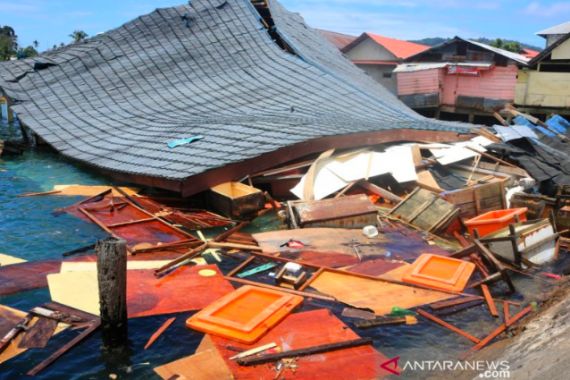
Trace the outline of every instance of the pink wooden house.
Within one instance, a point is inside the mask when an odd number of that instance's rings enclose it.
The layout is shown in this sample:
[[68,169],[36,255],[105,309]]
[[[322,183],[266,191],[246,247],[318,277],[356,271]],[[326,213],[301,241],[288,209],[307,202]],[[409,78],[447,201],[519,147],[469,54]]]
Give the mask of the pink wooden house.
[[506,103],[513,103],[515,96],[518,68],[526,65],[529,59],[522,55],[493,47],[488,45],[455,37],[454,39],[408,58],[395,69],[398,95],[401,100],[415,110],[434,110],[437,117],[441,111],[451,113],[458,113],[468,115],[471,122],[475,114],[488,113],[500,108]]

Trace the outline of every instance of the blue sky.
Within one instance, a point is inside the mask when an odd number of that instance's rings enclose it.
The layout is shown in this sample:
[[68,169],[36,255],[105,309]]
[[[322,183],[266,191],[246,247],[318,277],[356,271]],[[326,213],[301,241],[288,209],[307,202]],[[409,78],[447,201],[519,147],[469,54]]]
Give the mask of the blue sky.
[[[534,35],[538,30],[570,20],[570,1],[500,0],[360,0],[280,0],[288,9],[301,13],[311,26],[356,35],[366,31],[403,39],[419,39],[425,37],[450,37],[456,35],[468,38],[482,37],[515,39],[543,47],[543,39]],[[85,30],[90,36],[116,27],[139,15],[150,12],[155,8],[181,4],[184,0],[113,0],[80,1],[62,0],[0,0],[0,25],[11,25],[18,33],[20,45],[26,46],[37,40],[43,50],[61,42],[69,42],[69,34],[76,29]]]

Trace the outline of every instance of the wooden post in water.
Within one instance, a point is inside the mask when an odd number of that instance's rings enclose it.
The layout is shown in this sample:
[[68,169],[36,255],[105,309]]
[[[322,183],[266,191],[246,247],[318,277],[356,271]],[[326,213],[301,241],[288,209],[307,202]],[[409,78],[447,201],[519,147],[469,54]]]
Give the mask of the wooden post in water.
[[98,277],[98,283],[100,299],[100,315],[102,327],[104,344],[106,346],[116,346],[126,342],[127,336],[127,309],[126,300],[127,262],[126,241],[121,239],[112,238],[99,241],[96,245]]

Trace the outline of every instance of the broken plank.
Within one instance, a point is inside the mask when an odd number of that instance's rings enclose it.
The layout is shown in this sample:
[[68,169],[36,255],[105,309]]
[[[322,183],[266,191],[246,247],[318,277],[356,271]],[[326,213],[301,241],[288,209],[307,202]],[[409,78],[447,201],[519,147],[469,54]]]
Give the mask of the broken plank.
[[59,322],[53,319],[43,318],[39,318],[37,322],[32,326],[23,334],[18,346],[20,348],[44,348],[48,342],[55,332]]
[[455,298],[454,299],[443,301],[436,302],[429,305],[431,309],[436,310],[438,310],[456,306],[475,301],[479,301],[481,298],[478,296],[469,296],[465,297]]
[[423,317],[448,329],[468,339],[477,344],[480,340],[468,333],[452,325],[421,309],[417,309],[416,312]]
[[147,342],[144,347],[144,350],[148,349],[162,334],[171,324],[175,321],[176,317],[173,317],[166,320],[151,336]]
[[528,306],[522,310],[514,316],[509,320],[500,326],[490,334],[470,349],[470,351],[476,351],[481,349],[487,345],[495,338],[502,333],[508,328],[532,311],[532,306]]
[[488,285],[484,284],[480,286],[489,309],[490,314],[494,317],[499,317],[499,315],[496,306],[489,289]]
[[74,338],[61,347],[55,352],[43,361],[27,372],[27,376],[34,376],[50,365],[75,346],[85,339],[100,327],[100,321],[98,320],[90,325],[90,326]]

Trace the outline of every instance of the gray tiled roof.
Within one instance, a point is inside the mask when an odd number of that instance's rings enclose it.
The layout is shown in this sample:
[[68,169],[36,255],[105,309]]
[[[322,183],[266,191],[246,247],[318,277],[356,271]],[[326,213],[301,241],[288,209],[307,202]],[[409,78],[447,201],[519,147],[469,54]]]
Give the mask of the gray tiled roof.
[[[338,50],[317,32],[306,26],[298,15],[290,13],[272,0],[270,6],[278,33],[298,55],[290,54],[280,49],[262,26],[257,12],[248,0],[192,0],[191,5],[157,10],[101,35],[27,60],[0,63],[0,86],[15,102],[14,108],[23,122],[64,155],[113,171],[179,180],[303,141],[325,136],[403,128],[468,132],[468,125],[426,119],[414,113],[382,87],[344,58]],[[172,149],[167,147],[168,140],[203,135],[202,140]]]

